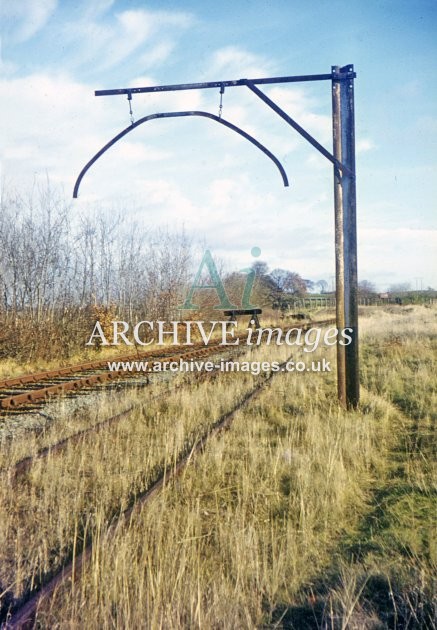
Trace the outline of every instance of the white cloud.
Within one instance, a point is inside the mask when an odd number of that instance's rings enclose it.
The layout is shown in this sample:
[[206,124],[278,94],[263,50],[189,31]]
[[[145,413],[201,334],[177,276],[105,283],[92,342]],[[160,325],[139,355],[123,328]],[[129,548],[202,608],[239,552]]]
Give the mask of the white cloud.
[[17,65],[11,62],[6,61],[1,58],[1,55],[0,58],[0,76],[4,76],[3,77],[11,75],[17,70]]
[[[17,78],[0,80],[0,97],[2,104],[1,132],[0,136],[3,147],[3,172],[21,184],[30,183],[35,176],[44,176],[48,173],[52,179],[63,183],[67,190],[71,188],[80,170],[91,157],[122,129],[129,125],[128,110],[125,97],[113,98],[95,98],[92,87],[75,81],[65,74],[48,74],[38,73]],[[83,186],[83,192],[100,187],[101,192],[121,194],[124,188],[123,182],[129,182],[131,168],[140,172],[143,165],[148,167],[142,175],[146,177],[151,167],[157,169],[163,160],[173,165],[171,158],[174,135],[166,133],[166,121],[160,121],[140,128],[131,135],[115,145],[90,172],[94,185]],[[201,97],[196,93],[181,94],[177,97],[176,108],[184,108],[197,105]],[[134,99],[134,113],[137,119],[144,114],[144,104]],[[112,177],[110,172],[116,168],[117,177]],[[160,109],[152,103],[152,112]]]
[[123,64],[137,72],[143,71],[154,65],[165,62],[172,52],[180,32],[188,28],[194,23],[194,19],[190,13],[179,11],[157,11],[137,8],[105,14],[112,3],[102,0],[95,9],[90,8],[83,13],[80,19],[63,23],[56,38],[63,40],[66,53],[65,60],[65,67],[102,73]]
[[153,28],[151,17],[146,11],[140,10],[129,10],[116,15],[117,25],[113,32],[114,37],[111,43],[108,57],[107,66],[113,66],[118,64],[128,56],[142,44],[150,38]]
[[99,18],[107,12],[115,4],[115,0],[93,0],[91,3],[87,2],[84,8],[84,17],[86,21],[93,20]]
[[393,226],[389,228],[381,228],[377,226],[371,228],[358,226],[359,244],[359,277],[376,281],[383,289],[387,284],[387,278],[390,278],[390,282],[406,282],[417,276],[423,277],[424,286],[436,284],[435,270],[437,266],[436,254],[437,248],[437,229],[417,229]]
[[0,81],[0,96],[2,104],[2,139],[5,157],[3,165],[3,170],[20,183],[31,182],[35,174],[43,174],[47,171],[50,175],[68,185],[73,181],[76,170],[98,149],[107,141],[108,131],[117,119],[117,103],[105,102],[95,98],[90,87],[74,81],[65,75],[33,74],[19,78]]
[[365,138],[361,139],[359,139],[356,144],[356,149],[357,153],[364,153],[372,150],[377,147],[376,146],[374,142],[371,139]]
[[263,56],[252,53],[236,46],[228,46],[218,50],[213,54],[208,73],[220,75],[230,74],[223,79],[254,78],[268,75],[273,72],[274,64]]
[[163,41],[165,42],[160,42],[145,53],[141,55],[138,61],[139,66],[140,64],[144,69],[148,69],[155,66],[156,64],[160,64],[167,60],[175,49],[175,42],[169,41]]
[[330,115],[322,114],[318,114],[313,111],[319,104],[312,98],[310,98],[305,90],[301,88],[291,87],[287,88],[283,87],[275,87],[268,90],[265,90],[269,97],[276,103],[300,125],[317,140],[322,143],[332,142],[332,120]]
[[161,150],[143,144],[139,142],[133,142],[125,141],[120,146],[119,155],[125,163],[130,161],[135,162],[140,161],[148,161],[155,162],[170,159],[172,154],[168,151]]
[[[293,187],[283,190],[273,165],[248,143],[206,120],[186,122],[162,121],[140,128],[109,151],[92,169],[81,187],[80,198],[73,206],[75,211],[96,200],[105,208],[118,197],[127,209],[139,208],[144,221],[180,227],[183,223],[190,233],[207,239],[214,251],[227,256],[241,266],[250,264],[250,247],[258,244],[271,268],[279,266],[292,269],[312,279],[328,278],[335,264],[332,227],[331,172],[328,167],[328,183],[293,157],[288,168]],[[35,174],[63,184],[68,197],[80,169],[116,132],[128,124],[126,98],[94,98],[92,87],[73,80],[66,74],[34,74],[0,82],[3,116],[2,138],[6,145],[4,167],[6,177],[29,185]],[[370,229],[359,225],[359,276],[379,283],[408,280],[413,276],[421,276],[427,284],[436,284],[433,264],[436,232],[401,228]],[[262,103],[251,109],[254,97],[248,92],[239,97],[239,88],[225,103],[225,111],[234,122],[240,119],[244,127],[264,132],[263,142],[272,149],[284,147],[287,126],[270,111]],[[190,91],[171,94],[152,94],[143,99],[134,97],[135,116],[167,109],[201,109],[210,97],[213,103],[218,95]],[[291,88],[284,105],[302,113],[315,106],[305,93]],[[139,76],[135,84],[155,83],[152,77]]]
[[57,0],[22,0],[14,2],[10,0],[3,0],[0,9],[0,16],[3,22],[3,29],[9,32],[13,41],[24,42],[32,37],[43,28],[57,7]]
[[212,182],[210,187],[211,197],[211,204],[214,206],[223,208],[229,206],[235,200],[236,194],[238,191],[238,183],[236,179],[223,178],[221,179],[217,179]]
[[379,228],[380,227],[371,228],[361,227],[361,234],[371,239],[374,247],[381,245],[381,242],[385,243],[387,247],[397,248],[403,243],[403,252],[408,251],[409,248],[425,243],[437,251],[437,229],[430,229],[403,227]]

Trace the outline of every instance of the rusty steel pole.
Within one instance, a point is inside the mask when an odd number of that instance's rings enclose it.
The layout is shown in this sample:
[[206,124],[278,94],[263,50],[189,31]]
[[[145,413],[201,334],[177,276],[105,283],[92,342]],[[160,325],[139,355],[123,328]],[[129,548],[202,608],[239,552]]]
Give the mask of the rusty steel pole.
[[[343,213],[342,174],[338,166],[334,164],[334,193],[335,215],[335,280],[336,302],[336,325],[338,330],[343,330],[345,326],[344,274],[344,241],[343,234],[344,230]],[[332,66],[333,77],[332,84],[332,114],[333,136],[333,156],[342,163],[341,140],[341,114],[340,81],[334,77],[340,73],[340,66]],[[346,362],[345,347],[337,343],[337,386],[338,398],[341,405],[346,407]]]
[[[337,328],[342,329],[347,328],[352,341],[346,346],[337,345],[338,398],[343,407],[355,408],[359,401],[358,319],[356,204],[354,111],[354,82],[355,74],[353,64],[341,67],[332,65],[331,74],[306,75],[195,83],[101,90],[95,92],[95,96],[116,95],[127,95],[130,101],[133,94],[196,89],[217,88],[246,86],[334,165],[335,235],[336,292],[336,308]],[[324,80],[330,80],[332,84],[333,138],[333,155],[256,85]],[[99,151],[86,165],[77,179],[73,196],[77,197],[78,188],[83,175],[106,150],[138,125],[155,118],[182,116],[204,116],[222,123],[248,139],[270,157],[280,169],[285,186],[288,182],[284,170],[276,158],[253,138],[234,125],[206,112],[196,111],[184,111],[148,115],[121,132]]]
[[341,171],[341,184],[343,215],[344,286],[344,317],[345,327],[350,329],[351,343],[345,347],[346,385],[346,405],[350,408],[356,408],[359,402],[359,387],[358,320],[358,290],[357,265],[356,193],[355,158],[354,84],[353,65],[348,65],[340,68],[340,73],[347,73],[347,78],[343,78],[339,81],[340,95],[341,162],[348,168]]

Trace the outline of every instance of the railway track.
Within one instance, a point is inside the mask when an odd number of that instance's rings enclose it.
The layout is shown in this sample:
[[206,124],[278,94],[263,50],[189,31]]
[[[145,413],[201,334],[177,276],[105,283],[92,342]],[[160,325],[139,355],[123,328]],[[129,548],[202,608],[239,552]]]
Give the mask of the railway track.
[[[95,434],[108,429],[137,409],[142,409],[146,403],[131,404],[130,406],[114,415],[86,428],[79,431],[51,445],[42,448],[34,455],[25,457],[7,469],[0,469],[0,474],[6,475],[11,482],[16,481],[23,474],[29,471],[36,462],[49,456],[52,457],[59,454],[69,446],[85,439],[92,434]],[[219,369],[216,366],[211,372],[201,372],[193,374],[193,380],[198,382],[206,380],[210,380],[217,377],[219,373]],[[163,398],[169,394],[168,390],[156,395],[148,399],[147,404],[160,398]],[[186,383],[181,383],[172,388],[172,392],[176,391],[186,386]]]
[[[213,347],[218,351],[223,350],[223,345],[207,346],[203,343],[196,343],[189,351],[182,353],[173,349],[163,349],[150,351],[142,354],[131,354],[119,357],[89,362],[42,372],[14,377],[0,380],[0,412],[7,413],[26,405],[40,404],[49,399],[68,393],[73,394],[81,389],[95,387],[119,379],[148,373],[128,372],[124,370],[110,371],[108,367],[108,362],[123,362],[149,360],[164,361],[169,359],[176,360],[187,360],[205,357],[214,352]],[[334,324],[335,320],[331,319],[318,322],[310,323],[298,326],[304,331],[314,325],[323,326]],[[244,335],[238,337],[244,339]],[[288,328],[283,331],[287,332]]]
[[[202,452],[209,441],[230,426],[238,411],[247,405],[259,395],[277,374],[282,374],[281,370],[277,372],[271,372],[265,377],[259,380],[235,405],[231,410],[224,414],[194,443],[187,448],[175,465],[165,467],[154,482],[143,492],[135,497],[130,506],[126,509],[116,518],[111,521],[106,530],[106,538],[111,538],[120,527],[129,522],[158,494],[165,485],[180,475],[194,457]],[[38,610],[45,600],[46,602],[67,580],[73,580],[77,583],[92,555],[93,544],[90,539],[83,550],[72,558],[46,583],[9,617],[2,626],[2,630],[29,630],[34,627]],[[279,366],[284,367],[287,360]]]
[[[167,481],[180,474],[194,456],[202,451],[209,439],[230,425],[237,411],[256,397],[279,372],[271,372],[265,377],[259,377],[253,388],[245,392],[230,410],[215,421],[211,418],[212,423],[179,454],[176,462],[171,467],[162,462],[161,471],[152,484],[148,483],[139,494],[135,492],[131,497],[129,507],[118,515],[114,514],[107,522],[107,533],[110,537],[116,529],[156,496]],[[56,589],[67,580],[73,578],[77,580],[90,557],[92,549],[92,541],[87,538],[81,554],[73,556],[73,546],[70,547],[70,556],[67,555],[59,571],[54,575],[42,577],[36,590],[32,595],[27,590],[27,596],[10,600],[9,611],[13,613],[0,627],[5,630],[33,628],[37,610],[43,601],[49,599]],[[14,482],[24,473],[30,470],[36,461],[40,461],[51,455],[61,455],[69,445],[86,440],[88,436],[104,432],[114,426],[121,420],[128,417],[137,408],[146,408],[153,398],[145,403],[132,405],[113,416],[69,436],[52,445],[40,449],[35,455],[24,458],[5,471],[10,481]],[[187,353],[180,353],[171,352],[159,357],[157,352],[149,353],[145,356],[160,361],[180,358],[184,360],[196,357],[205,357],[218,352],[224,353],[224,346],[215,345],[194,349]],[[43,383],[47,385],[53,371],[44,373],[40,380],[30,381],[31,375],[23,378],[34,385]],[[248,350],[247,346],[226,347],[226,353],[232,355]],[[197,375],[196,379],[202,380],[216,377],[220,370],[209,373],[204,372]],[[304,330],[315,325],[322,327],[332,324],[333,320],[326,321],[298,326]],[[71,366],[69,374],[76,380],[77,372],[72,371],[79,366]],[[107,360],[97,362],[100,368],[107,365]],[[13,587],[3,589],[0,584],[0,591],[9,592]],[[158,394],[155,398],[168,395],[168,391]],[[86,381],[90,376],[82,376],[80,381]],[[39,400],[45,400],[51,394],[47,394]],[[177,387],[184,387],[188,383],[182,383]],[[58,390],[54,393],[61,393],[66,390]],[[47,390],[54,385],[41,388]],[[22,396],[24,392],[19,392],[17,396]],[[89,380],[83,387],[89,386]],[[135,360],[141,360],[136,355]],[[122,371],[123,376],[127,375]]]
[[[49,456],[54,456],[60,453],[68,446],[84,439],[91,434],[105,430],[124,418],[136,408],[141,407],[143,403],[131,405],[124,410],[91,426],[70,435],[55,443],[39,449],[36,454],[23,458],[7,469],[0,469],[0,474],[7,475],[10,481],[14,481],[21,475],[29,471],[35,462]],[[222,349],[220,346],[216,345],[180,355],[175,355],[167,352],[164,357],[173,359],[177,357],[184,360],[198,356],[208,356]],[[40,373],[42,382],[53,374],[66,373],[63,371],[68,369],[68,373],[76,373],[78,365],[72,367]],[[214,368],[212,372],[201,372],[192,376],[197,380],[204,380],[218,375],[218,369]],[[19,377],[0,382],[0,386],[6,382],[36,382],[31,379],[38,375],[30,375],[23,377]],[[38,401],[42,398],[40,390],[45,394],[53,386],[36,391]],[[25,398],[29,394],[18,394],[14,399],[18,399],[17,405],[23,400],[29,400]],[[158,352],[152,352],[146,355],[148,358],[158,356]],[[93,365],[103,366],[107,361],[93,362]],[[90,385],[90,378],[83,378],[85,385]],[[167,391],[157,395],[154,399],[165,396]],[[16,408],[13,403],[4,408]],[[183,383],[176,388],[184,387]],[[71,384],[66,382],[67,387]],[[65,389],[61,391],[72,391]],[[82,367],[89,364],[82,364]],[[161,357],[162,362],[165,359]],[[50,394],[46,394],[45,398]]]
[[[124,370],[110,371],[107,364],[114,359],[109,359],[102,361],[85,363],[70,367],[17,377],[0,381],[0,408],[4,413],[26,405],[43,402],[48,399],[67,393],[73,393],[84,388],[95,387],[118,379],[149,374],[151,372],[131,372]],[[184,353],[172,351],[155,351],[147,354],[116,358],[114,362],[141,361],[153,359],[154,362],[163,362],[167,360],[187,360],[201,358],[224,349],[217,344],[206,347],[199,344],[197,348]],[[89,372],[98,368],[98,372]]]

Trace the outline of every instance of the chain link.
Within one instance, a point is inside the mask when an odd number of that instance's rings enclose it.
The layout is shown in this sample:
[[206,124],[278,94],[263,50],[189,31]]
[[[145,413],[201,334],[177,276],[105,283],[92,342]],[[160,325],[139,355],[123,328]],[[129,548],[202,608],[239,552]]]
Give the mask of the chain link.
[[129,110],[130,118],[131,125],[133,125],[135,121],[134,120],[133,112],[132,107],[132,94],[129,90],[127,96],[129,106]]
[[222,117],[223,105],[223,96],[225,89],[224,85],[221,85],[220,90],[220,100],[218,116],[220,118]]

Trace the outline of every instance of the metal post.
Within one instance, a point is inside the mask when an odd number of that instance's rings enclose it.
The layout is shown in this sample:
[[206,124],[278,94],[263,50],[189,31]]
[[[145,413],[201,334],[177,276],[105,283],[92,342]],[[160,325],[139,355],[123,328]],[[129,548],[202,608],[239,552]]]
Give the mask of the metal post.
[[[345,347],[346,371],[346,403],[348,407],[355,408],[359,401],[359,368],[358,345],[358,301],[356,203],[355,156],[354,90],[354,78],[350,76],[339,81],[340,89],[341,123],[341,149],[342,163],[348,167],[341,172],[342,204],[343,210],[344,278],[344,309],[345,327],[351,329],[351,343]],[[353,64],[340,68],[340,72],[353,72]]]
[[[336,302],[336,324],[339,331],[345,329],[344,290],[344,249],[343,204],[342,175],[340,169],[334,164],[334,193],[335,215],[335,280]],[[333,66],[332,95],[333,142],[333,155],[340,162],[342,161],[341,142],[341,113],[340,82],[336,77],[340,71],[339,66]],[[341,405],[346,406],[346,369],[345,346],[337,344],[337,386],[338,398]]]
[[[337,345],[338,395],[341,404],[348,407],[357,407],[359,400],[358,320],[356,205],[354,106],[354,68],[351,64],[343,67],[333,66],[330,74],[306,75],[195,83],[101,90],[95,92],[96,96],[127,94],[129,99],[134,94],[184,90],[246,86],[334,165],[335,233],[336,293],[335,303],[336,307],[337,328],[350,328],[351,343],[347,346]],[[333,138],[334,150],[332,154],[292,118],[285,111],[257,86],[284,83],[332,80]],[[236,131],[261,149],[276,163],[282,174],[284,185],[289,185],[284,170],[276,158],[253,138],[227,121],[206,112],[194,111],[183,111],[148,115],[121,132],[93,157],[80,174],[74,189],[75,198],[81,178],[93,163],[111,146],[134,128],[146,121],[157,117],[203,116],[213,119]],[[302,300],[303,306],[307,303],[311,306],[311,300]]]

